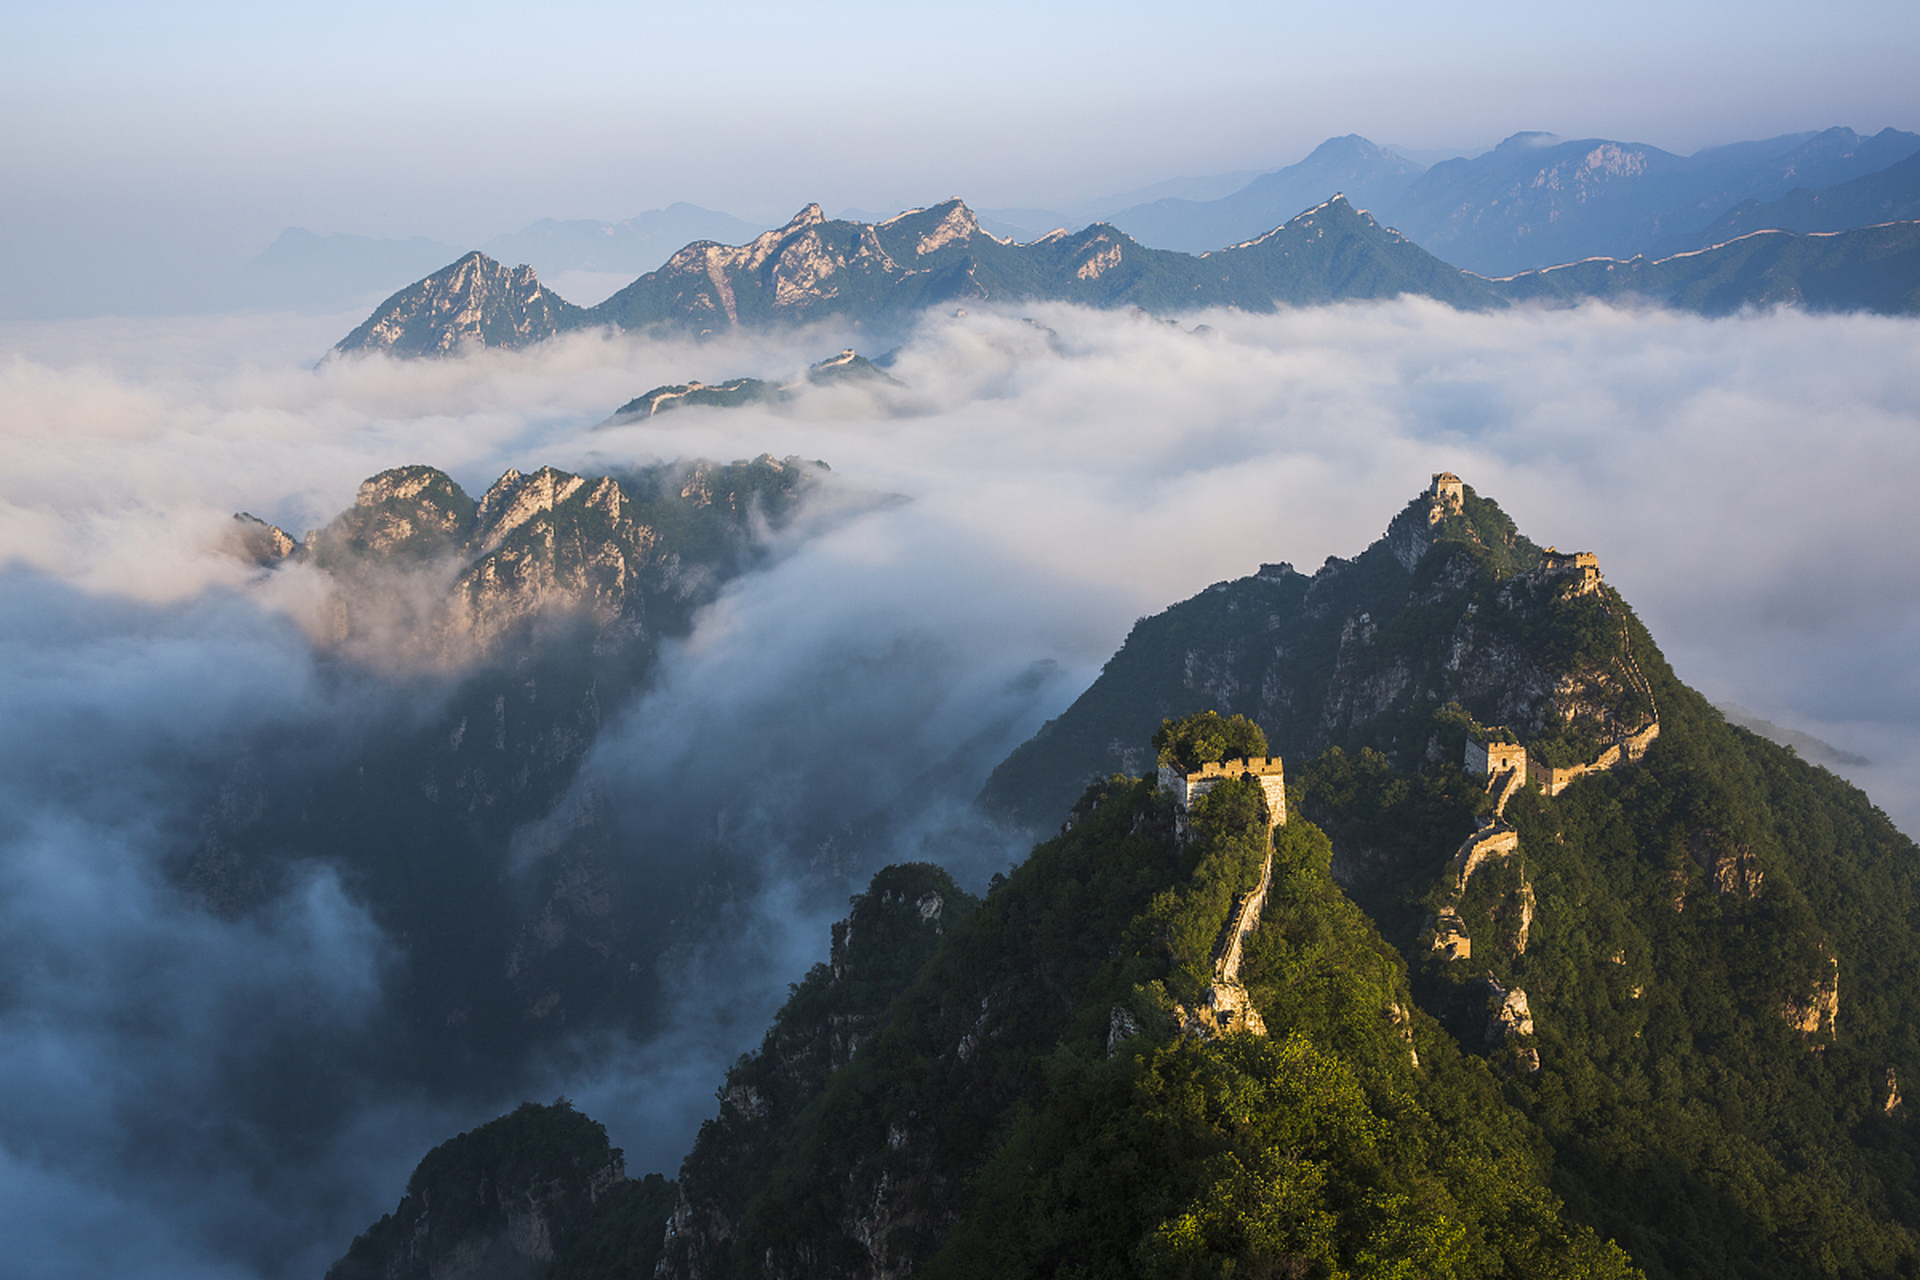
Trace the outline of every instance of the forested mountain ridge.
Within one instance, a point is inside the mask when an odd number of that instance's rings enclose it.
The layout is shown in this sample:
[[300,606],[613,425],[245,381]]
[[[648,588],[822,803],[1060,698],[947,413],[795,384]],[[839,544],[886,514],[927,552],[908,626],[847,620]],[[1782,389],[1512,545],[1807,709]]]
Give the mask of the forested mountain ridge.
[[[1911,1191],[1916,1149],[1898,1084],[1920,1066],[1913,973],[1920,969],[1920,852],[1860,792],[1725,720],[1674,675],[1631,610],[1610,587],[1558,570],[1492,505],[1464,486],[1461,515],[1434,521],[1432,490],[1396,518],[1387,536],[1352,561],[1332,560],[1310,579],[1281,564],[1209,590],[1139,625],[1086,695],[997,770],[982,799],[1033,814],[1089,778],[1145,763],[1111,750],[1157,719],[1208,709],[1251,716],[1288,755],[1300,812],[1330,833],[1337,877],[1408,962],[1419,1001],[1471,1049],[1539,1053],[1521,1101],[1556,1146],[1555,1182],[1583,1218],[1621,1242],[1649,1274],[1890,1274],[1911,1266],[1920,1208]],[[1461,768],[1467,741],[1516,740],[1544,764],[1581,762],[1657,713],[1659,734],[1639,761],[1580,779],[1556,796],[1522,786],[1504,806],[1495,843],[1490,782]],[[1471,946],[1454,944],[1450,912]],[[1660,1186],[1659,1198],[1622,1188]]]
[[1221,583],[1139,624],[1092,687],[997,769],[981,795],[986,803],[1042,828],[1096,777],[1145,769],[1144,744],[1161,719],[1208,707],[1254,719],[1288,760],[1302,760],[1333,746],[1379,748],[1401,768],[1439,761],[1448,748],[1430,715],[1435,707],[1459,702],[1486,724],[1507,725],[1530,737],[1566,737],[1570,749],[1595,749],[1644,712],[1644,695],[1625,665],[1622,632],[1628,613],[1611,593],[1581,590],[1581,571],[1541,552],[1496,505],[1479,497],[1469,485],[1443,494],[1432,489],[1407,505],[1372,546],[1350,561],[1332,557],[1310,577],[1281,561],[1235,582]]
[[[1306,577],[1277,564],[1143,621],[1086,696],[998,771],[987,797],[1042,810],[1064,779],[1075,794],[1037,821],[1064,825],[977,901],[925,864],[883,871],[835,939],[833,959],[797,986],[759,1050],[736,1065],[672,1195],[600,1219],[597,1229],[643,1241],[659,1276],[1286,1275],[1824,1277],[1920,1274],[1920,1143],[1900,1088],[1920,1071],[1920,852],[1858,790],[1727,722],[1677,677],[1592,557],[1542,550],[1469,486],[1442,474],[1364,554]],[[1194,803],[1187,840],[1153,775],[1155,730],[1215,714],[1251,719],[1218,750],[1287,754],[1287,821],[1271,833],[1259,785],[1230,779]],[[1239,975],[1265,1033],[1210,1034],[1194,1016],[1240,898],[1257,885],[1268,848],[1272,875]],[[1523,750],[1549,772],[1501,770]]]

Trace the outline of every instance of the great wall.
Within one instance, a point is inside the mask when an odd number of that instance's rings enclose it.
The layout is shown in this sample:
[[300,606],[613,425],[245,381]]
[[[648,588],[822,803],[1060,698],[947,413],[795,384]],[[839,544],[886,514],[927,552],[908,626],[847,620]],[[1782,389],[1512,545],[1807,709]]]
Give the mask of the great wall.
[[1199,1034],[1218,1035],[1240,1030],[1266,1035],[1265,1025],[1239,978],[1245,937],[1258,926],[1272,878],[1273,855],[1272,831],[1286,822],[1284,769],[1280,757],[1252,757],[1202,765],[1202,769],[1187,773],[1162,764],[1159,771],[1159,784],[1175,798],[1176,830],[1185,838],[1190,806],[1219,783],[1237,777],[1258,782],[1266,799],[1269,817],[1267,849],[1257,884],[1236,898],[1224,934],[1215,951],[1212,982],[1200,1003],[1186,1018],[1186,1029]]
[[[1429,954],[1445,963],[1472,959],[1473,944],[1460,911],[1475,872],[1491,864],[1520,858],[1519,834],[1504,818],[1505,807],[1522,786],[1535,783],[1546,797],[1558,796],[1577,779],[1640,760],[1660,734],[1658,708],[1652,688],[1633,655],[1630,629],[1624,616],[1620,621],[1622,665],[1632,686],[1645,700],[1649,718],[1638,728],[1620,735],[1590,762],[1558,767],[1530,757],[1522,743],[1500,740],[1494,733],[1466,739],[1463,763],[1468,772],[1485,776],[1494,801],[1490,816],[1464,840],[1449,866],[1450,892],[1427,924]],[[1516,1039],[1515,1064],[1523,1073],[1539,1069],[1539,1053],[1530,1043],[1533,1021],[1524,989],[1503,987],[1489,970],[1485,980],[1489,995],[1488,1042]],[[1562,553],[1548,546],[1532,575],[1541,581],[1559,583],[1564,596],[1597,595],[1609,618],[1615,614],[1594,552]],[[1522,864],[1517,887],[1512,894],[1516,906],[1511,945],[1517,956],[1526,952],[1536,901]],[[1464,508],[1464,484],[1449,471],[1432,476],[1430,524]]]

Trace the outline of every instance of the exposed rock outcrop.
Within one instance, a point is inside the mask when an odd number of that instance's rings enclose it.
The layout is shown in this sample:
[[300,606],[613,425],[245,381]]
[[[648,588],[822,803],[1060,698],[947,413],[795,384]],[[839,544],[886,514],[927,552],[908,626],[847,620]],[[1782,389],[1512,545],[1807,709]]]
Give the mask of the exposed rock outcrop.
[[270,566],[294,554],[300,544],[282,529],[244,511],[233,515],[234,524],[229,533],[229,549],[233,554],[263,567]]
[[1531,1043],[1535,1028],[1527,993],[1519,987],[1505,988],[1490,971],[1484,980],[1487,993],[1484,1043],[1490,1048],[1504,1046],[1511,1055],[1514,1068],[1524,1075],[1540,1070],[1539,1050]]
[[[444,471],[415,465],[385,471],[362,484],[354,505],[296,549],[340,584],[334,598],[329,637],[337,643],[363,638],[380,646],[384,661],[461,662],[498,652],[504,640],[538,626],[579,625],[589,628],[603,651],[645,638],[658,609],[678,617],[735,566],[699,562],[669,544],[635,511],[667,477],[582,477],[546,466],[528,475],[509,469],[475,502]],[[729,520],[742,516],[750,494],[764,492],[784,503],[809,484],[820,469],[795,459],[762,458],[724,468],[696,462],[679,477],[678,497],[699,507],[722,505]]]
[[1839,1005],[1839,960],[1822,946],[1822,970],[1805,990],[1787,995],[1782,1004],[1781,1014],[1793,1028],[1809,1038],[1829,1039],[1836,1034]]

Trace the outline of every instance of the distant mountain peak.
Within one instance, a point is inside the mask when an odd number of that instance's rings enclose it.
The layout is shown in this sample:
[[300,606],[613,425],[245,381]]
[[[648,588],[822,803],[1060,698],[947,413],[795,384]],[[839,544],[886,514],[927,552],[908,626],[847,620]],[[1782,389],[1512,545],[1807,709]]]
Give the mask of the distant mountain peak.
[[918,233],[912,245],[915,257],[925,257],[953,243],[967,241],[977,236],[986,235],[971,209],[959,197],[952,197],[928,208],[906,211],[876,225],[876,230],[906,230],[909,234]]
[[362,324],[336,346],[336,353],[377,351],[406,356],[454,354],[465,346],[520,348],[583,322],[586,313],[544,288],[532,266],[507,267],[475,249],[439,271],[392,295]]
[[1369,229],[1378,229],[1379,224],[1364,210],[1357,209],[1339,192],[1324,201],[1295,215],[1286,222],[1250,240],[1228,247],[1233,251],[1249,249],[1266,244],[1280,237],[1314,226],[1317,220],[1324,218],[1336,224],[1359,225]]
[[1558,145],[1564,140],[1558,135],[1544,131],[1520,131],[1509,136],[1503,140],[1493,149],[1497,152],[1505,152],[1542,149]]

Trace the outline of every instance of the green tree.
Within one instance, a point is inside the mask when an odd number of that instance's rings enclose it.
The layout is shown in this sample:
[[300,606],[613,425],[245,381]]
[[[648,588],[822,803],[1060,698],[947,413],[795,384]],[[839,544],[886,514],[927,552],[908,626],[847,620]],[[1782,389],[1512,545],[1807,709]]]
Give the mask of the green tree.
[[1177,720],[1165,719],[1152,738],[1160,764],[1172,766],[1189,773],[1197,771],[1206,764],[1231,759],[1267,756],[1269,748],[1264,732],[1243,714],[1224,717],[1209,709]]

